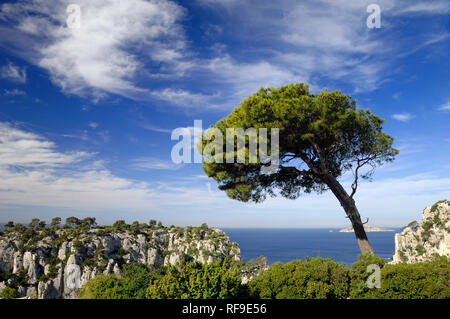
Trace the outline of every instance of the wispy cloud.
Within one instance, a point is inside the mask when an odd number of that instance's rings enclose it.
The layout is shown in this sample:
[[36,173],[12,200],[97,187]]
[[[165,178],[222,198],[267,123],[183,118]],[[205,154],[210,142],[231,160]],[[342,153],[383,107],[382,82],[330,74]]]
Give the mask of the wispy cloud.
[[26,73],[26,69],[18,66],[8,61],[7,65],[2,66],[0,69],[0,77],[10,80],[14,82],[23,83],[25,83],[27,78]]
[[99,124],[95,122],[89,122],[88,126],[89,124],[89,128],[90,126],[93,130],[94,129],[98,128]]
[[445,111],[450,111],[450,100],[448,101],[444,104],[439,107],[438,106],[438,110]]
[[151,95],[158,99],[166,101],[172,104],[185,107],[194,109],[196,108],[202,110],[206,108],[212,103],[208,102],[215,97],[213,96],[209,96],[199,93],[195,93],[180,89],[165,88],[165,89],[159,91],[155,91],[151,92]]
[[0,178],[2,182],[0,188],[0,204],[15,205],[26,205],[84,209],[126,208],[150,206],[150,196],[152,192],[147,184],[121,178],[114,176],[111,172],[104,168],[103,161],[93,158],[94,155],[83,152],[72,152],[68,153],[58,152],[56,144],[35,133],[29,132],[8,123],[0,123]]
[[[166,0],[150,1],[139,0],[119,1],[101,0],[97,1],[83,0],[77,2],[81,9],[82,16],[80,28],[69,28],[65,25],[68,17],[66,9],[73,1],[65,0],[52,3],[40,0],[22,0],[15,3],[6,3],[1,6],[0,20],[7,20],[13,27],[9,29],[17,38],[5,38],[1,41],[17,43],[25,38],[29,40],[27,48],[22,48],[30,61],[49,71],[52,81],[66,92],[72,94],[85,95],[89,94],[101,99],[103,91],[140,99],[149,92],[135,84],[136,77],[145,75],[139,71],[145,69],[144,64],[152,61],[163,64],[170,63],[167,67],[174,68],[181,57],[184,45],[183,32],[177,22],[184,14],[183,8],[171,1]],[[136,48],[147,55],[137,55],[133,53]]]
[[[191,41],[182,20],[191,13],[179,3],[169,0],[90,1],[84,0],[78,1],[82,12],[81,29],[70,29],[65,26],[67,5],[72,1],[65,0],[52,3],[42,0],[20,0],[15,3],[3,3],[0,20],[8,22],[3,28],[9,36],[0,41],[21,54],[32,63],[46,69],[50,74],[52,81],[67,93],[101,99],[111,93],[137,100],[159,100],[168,104],[194,110],[230,108],[262,86],[278,86],[291,82],[307,81],[317,90],[329,83],[343,82],[352,86],[355,93],[375,90],[389,80],[396,58],[410,54],[430,45],[448,39],[448,33],[440,31],[431,37],[426,32],[420,37],[407,35],[400,37],[385,26],[392,27],[390,19],[414,15],[440,15],[447,10],[445,1],[420,2],[379,0],[383,15],[382,30],[368,30],[365,23],[367,3],[358,1],[325,0],[305,1],[286,0],[279,3],[267,0],[252,1],[220,0],[197,0],[196,4],[220,13],[224,22],[220,30],[239,30],[237,40],[246,40],[247,57],[254,51],[251,59],[241,58],[241,51],[228,50],[224,44],[216,40],[211,43],[212,54],[207,57],[190,45]],[[209,91],[196,89],[205,87],[204,83],[208,83]],[[187,85],[198,80],[197,88]]]
[[410,13],[419,14],[435,14],[444,15],[450,12],[450,8],[447,1],[443,0],[439,0],[435,1],[431,1],[407,2],[401,2],[401,5],[397,6],[398,10],[397,9],[397,14],[412,14]]
[[18,89],[13,89],[11,90],[4,90],[4,91],[3,95],[6,96],[22,96],[26,95],[26,92]]
[[173,163],[172,161],[168,161],[159,159],[154,157],[141,157],[133,160],[131,167],[136,169],[143,170],[175,170],[179,169],[183,166],[182,165]]
[[404,122],[407,122],[414,118],[415,116],[409,113],[399,113],[397,114],[393,114],[392,117],[393,119]]

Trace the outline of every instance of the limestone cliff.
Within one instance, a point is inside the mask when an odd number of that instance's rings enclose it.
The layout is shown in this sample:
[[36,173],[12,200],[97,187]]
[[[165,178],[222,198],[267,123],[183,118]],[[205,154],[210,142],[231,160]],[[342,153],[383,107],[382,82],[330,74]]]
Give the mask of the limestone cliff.
[[61,228],[29,229],[23,232],[7,232],[0,237],[0,291],[7,286],[16,288],[21,296],[28,296],[32,298],[75,298],[77,289],[85,284],[88,280],[101,273],[108,274],[120,274],[121,265],[137,262],[156,267],[163,265],[175,264],[183,259],[208,263],[218,260],[222,260],[228,256],[235,260],[240,260],[240,250],[237,244],[229,241],[228,236],[222,231],[218,229],[203,227],[196,228],[192,227],[182,228],[175,227],[167,228],[142,227],[138,229],[117,229],[101,227],[86,229]]
[[422,219],[418,222],[413,222],[406,226],[401,233],[395,235],[395,251],[392,263],[397,263],[401,262],[412,263],[429,260],[435,254],[450,257],[450,201],[441,201],[429,207],[425,208],[423,212]]

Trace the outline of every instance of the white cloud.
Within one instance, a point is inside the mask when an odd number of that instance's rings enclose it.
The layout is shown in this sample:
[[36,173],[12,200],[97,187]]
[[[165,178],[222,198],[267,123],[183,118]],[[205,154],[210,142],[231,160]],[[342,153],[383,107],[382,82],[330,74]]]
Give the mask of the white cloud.
[[1,67],[0,70],[0,77],[13,81],[13,82],[24,83],[26,82],[26,69],[18,66],[10,62],[8,62],[8,64]]
[[450,100],[448,101],[444,104],[439,107],[438,110],[447,111],[449,111],[450,109]]
[[[249,64],[262,72],[275,73],[273,82],[278,84],[300,79],[321,88],[323,79],[334,81],[339,80],[352,84],[355,92],[374,90],[387,81],[392,74],[392,66],[396,58],[415,52],[428,45],[443,41],[449,37],[447,33],[415,35],[399,38],[391,31],[394,27],[391,17],[406,15],[412,11],[425,14],[442,14],[438,9],[444,7],[444,1],[435,1],[424,5],[419,1],[401,1],[394,3],[390,1],[378,1],[382,11],[382,28],[378,30],[369,30],[366,25],[368,14],[366,10],[368,3],[363,1],[328,0],[302,1],[289,0],[278,2],[261,0],[241,2],[243,1],[197,0],[200,5],[204,5],[213,10],[219,11],[225,9],[230,18],[230,27],[239,31],[239,39],[250,40],[255,39],[272,45],[265,47],[258,47],[258,52],[265,52],[265,61],[254,61]],[[235,77],[228,64],[224,63],[223,67],[217,70],[219,75],[237,83],[231,91],[235,92],[244,86],[245,96],[254,92],[254,85],[246,86],[246,82],[255,72],[238,71]],[[265,81],[256,75],[254,81],[263,87]],[[239,70],[242,63],[232,61],[235,70]],[[242,27],[237,30],[235,21]],[[217,59],[228,59],[226,55]],[[244,80],[239,81],[241,75],[244,75]],[[283,80],[277,81],[279,75]],[[253,49],[249,44],[249,50]]]
[[143,208],[151,205],[149,196],[152,192],[146,183],[136,182],[115,176],[109,171],[104,168],[102,161],[90,159],[95,155],[81,152],[64,153],[57,151],[57,145],[41,136],[13,126],[7,123],[0,123],[0,178],[2,182],[0,186],[0,204],[9,205],[41,206],[82,209],[97,209],[137,207],[141,204]]
[[26,95],[26,92],[23,91],[18,89],[14,89],[10,90],[4,90],[4,94],[2,95],[7,96],[21,96]]
[[[177,224],[193,224],[207,221],[223,227],[250,225],[254,227],[311,227],[344,225],[346,221],[341,207],[331,193],[320,195],[306,195],[294,201],[280,198],[269,199],[263,203],[258,205],[233,201],[211,184],[209,188],[204,180],[205,176],[183,176],[173,181],[147,183],[116,176],[105,167],[105,162],[95,158],[97,155],[78,152],[65,153],[57,150],[57,145],[41,136],[6,123],[0,123],[0,216],[2,220],[16,219],[10,209],[18,206],[22,207],[22,216],[29,216],[30,212],[40,218],[47,218],[62,211],[69,211],[97,216],[104,220],[110,215],[123,219],[139,218],[139,214],[151,214],[165,221]],[[369,217],[372,225],[377,226],[403,225],[419,217],[422,209],[440,199],[450,198],[450,177],[423,174],[360,183],[356,199],[362,217]],[[173,164],[152,158],[136,159],[135,164],[145,169],[170,169]],[[44,209],[47,215],[40,216],[38,212]],[[349,190],[350,184],[345,182],[344,186]],[[274,211],[277,216],[274,223]]]
[[6,123],[0,123],[0,166],[9,167],[23,167],[30,168],[43,167],[52,168],[72,163],[75,163],[85,158],[88,154],[84,152],[78,152],[70,154],[63,154],[54,151],[55,145],[51,142],[44,139],[36,134],[27,132],[13,127]]
[[91,122],[88,124],[92,129],[96,129],[99,125],[99,124],[95,122]]
[[[102,91],[135,98],[142,98],[148,94],[148,90],[135,85],[136,78],[145,74],[144,64],[150,61],[161,63],[172,63],[165,68],[183,69],[175,63],[181,58],[184,47],[183,33],[177,21],[185,14],[183,8],[173,2],[166,0],[134,0],[120,1],[100,0],[96,1],[82,0],[77,2],[81,9],[81,24],[79,29],[66,27],[65,23],[68,17],[66,7],[73,2],[69,0],[54,2],[42,0],[23,0],[16,3],[3,4],[0,18],[14,23],[14,31],[19,31],[25,37],[33,41],[29,43],[28,56],[32,62],[49,71],[52,81],[68,93],[82,95],[90,94],[98,98],[104,97]],[[134,52],[139,51],[139,55]]]
[[414,118],[415,116],[409,113],[399,113],[397,114],[393,114],[392,117],[393,119],[404,122],[407,122]]
[[398,8],[397,14],[409,14],[413,13],[418,14],[437,14],[444,15],[450,12],[450,7],[447,0],[439,0],[437,1],[422,1],[414,3],[410,3],[404,2]]
[[182,165],[173,163],[174,162],[162,160],[154,157],[141,157],[133,160],[131,167],[136,169],[143,170],[176,170],[182,167]]
[[[287,0],[280,3],[264,0],[242,2],[234,0],[197,0],[197,4],[206,6],[209,10],[222,11],[226,18],[220,28],[225,33],[230,27],[240,31],[235,35],[238,41],[249,41],[247,59],[239,59],[243,52],[225,51],[222,43],[211,43],[211,48],[222,47],[210,58],[205,58],[190,46],[181,22],[188,12],[181,5],[169,0],[135,0],[123,1],[101,0],[96,1],[82,0],[77,3],[81,6],[82,17],[80,29],[70,29],[64,26],[67,18],[66,7],[72,1],[64,0],[54,3],[43,0],[21,0],[16,3],[3,4],[0,19],[15,27],[5,27],[10,35],[1,40],[21,52],[33,63],[49,71],[52,81],[69,94],[90,95],[97,101],[110,93],[145,101],[157,99],[186,108],[194,109],[231,107],[262,86],[278,86],[291,82],[305,81],[320,89],[328,82],[334,87],[336,80],[351,84],[356,92],[375,90],[389,79],[395,59],[412,53],[424,47],[448,39],[448,33],[438,33],[399,37],[391,24],[393,18],[407,16],[411,13],[442,15],[445,1],[422,2],[416,1],[379,1],[382,11],[382,30],[370,30],[365,26],[367,2],[361,1],[328,0],[302,1]],[[213,93],[190,89],[184,85],[189,81],[200,81],[199,87],[216,88]],[[157,87],[139,85],[141,79],[159,82]]]
[[180,89],[165,88],[165,89],[158,91],[153,91],[151,94],[158,99],[166,101],[172,104],[189,108],[197,109],[202,110],[210,106],[210,100],[215,96],[207,96],[203,94],[199,93],[195,93]]

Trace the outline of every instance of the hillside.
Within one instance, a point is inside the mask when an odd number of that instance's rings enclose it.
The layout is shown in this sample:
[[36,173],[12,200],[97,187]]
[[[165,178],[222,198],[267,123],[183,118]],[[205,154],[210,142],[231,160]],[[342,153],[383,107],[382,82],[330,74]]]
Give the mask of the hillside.
[[450,257],[450,201],[443,200],[428,207],[423,211],[422,218],[419,222],[414,221],[404,228],[401,233],[395,235],[395,252],[393,256],[393,263],[399,263],[401,262],[412,263],[424,261],[431,259],[433,255],[438,255]]
[[234,260],[240,260],[240,250],[237,244],[229,241],[228,237],[223,231],[205,226],[181,228],[177,227],[166,228],[136,223],[132,225],[117,222],[114,227],[88,226],[69,227],[25,228],[20,224],[0,236],[0,290],[7,286],[17,289],[19,295],[37,298],[76,298],[76,289],[98,274],[120,274],[122,264],[141,263],[154,268],[164,265],[174,265],[182,260],[208,263],[228,257]]

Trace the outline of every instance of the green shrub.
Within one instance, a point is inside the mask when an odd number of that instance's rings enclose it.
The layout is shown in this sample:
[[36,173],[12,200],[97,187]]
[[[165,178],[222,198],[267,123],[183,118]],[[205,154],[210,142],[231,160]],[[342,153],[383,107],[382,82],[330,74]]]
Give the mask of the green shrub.
[[5,287],[0,293],[0,298],[5,299],[12,299],[20,297],[17,291],[17,290],[10,287]]
[[123,276],[129,291],[132,292],[132,299],[145,299],[148,286],[154,282],[162,277],[164,273],[164,268],[157,269],[149,269],[146,265],[134,263],[135,264],[125,265],[123,268]]
[[450,259],[443,257],[439,257],[432,261],[410,264],[403,263],[397,264],[387,264],[381,271],[381,289],[369,289],[364,297],[367,298],[392,299],[446,299],[450,298]]
[[10,279],[13,276],[11,272],[7,271],[5,272],[0,272],[0,282],[6,281]]
[[146,296],[146,290],[151,283],[157,279],[161,278],[163,272],[163,268],[157,270],[149,269],[146,265],[134,263],[136,264],[124,265],[122,276],[118,277],[115,275],[100,275],[88,281],[85,286],[80,289],[78,293],[78,298],[85,299],[144,299]]
[[237,267],[231,267],[230,263],[226,262],[217,262],[209,264],[204,264],[197,262],[184,262],[177,266],[169,266],[165,275],[160,279],[153,282],[147,289],[147,297],[151,299],[223,299],[237,297],[243,297],[245,291],[241,286],[240,279]]
[[79,289],[78,294],[78,298],[83,299],[131,299],[133,295],[131,291],[129,291],[123,280],[114,275],[105,275],[101,274],[88,281],[83,287]]
[[387,264],[386,260],[382,258],[368,254],[363,254],[358,256],[359,260],[352,265],[351,277],[350,298],[364,298],[365,294],[369,289],[366,283],[367,280],[370,275],[367,271],[367,267],[370,265],[376,265],[382,268]]
[[250,281],[249,286],[251,296],[257,298],[295,299],[326,298],[347,298],[349,294],[350,280],[351,280],[350,271],[344,263],[337,263],[330,259],[324,259],[319,257],[311,258],[307,257],[304,262],[297,260],[292,261],[285,264],[281,263],[276,263],[270,266],[267,271]]

